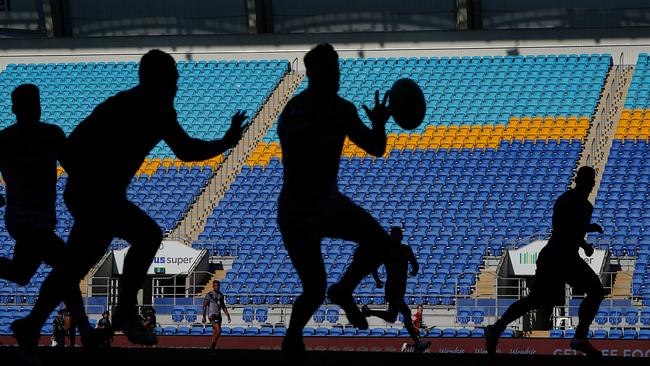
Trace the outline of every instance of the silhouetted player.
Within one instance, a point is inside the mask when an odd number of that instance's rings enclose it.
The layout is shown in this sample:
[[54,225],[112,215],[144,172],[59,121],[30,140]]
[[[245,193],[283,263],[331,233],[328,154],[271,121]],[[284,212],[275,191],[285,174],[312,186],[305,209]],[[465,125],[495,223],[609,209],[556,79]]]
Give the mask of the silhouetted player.
[[346,135],[353,142],[372,155],[379,156],[384,154],[386,147],[385,123],[389,117],[389,112],[385,105],[387,96],[379,104],[379,93],[375,93],[375,106],[373,110],[363,106],[372,123],[372,129],[367,128],[360,119],[355,106],[337,95],[340,75],[337,52],[328,44],[320,44],[303,57],[309,82],[307,89],[291,99],[281,114],[278,124],[278,131],[283,154],[283,185],[279,199],[278,222],[285,246],[305,290],[294,302],[289,327],[282,346],[286,352],[303,352],[302,330],[314,312],[324,301],[327,288],[327,278],[320,247],[322,237],[333,237],[357,242],[359,246],[349,267],[338,283],[333,285],[327,293],[332,302],[339,305],[346,313],[349,322],[362,330],[369,326],[356,305],[351,294],[361,280],[380,264],[379,253],[383,253],[389,241],[387,233],[369,214],[338,191],[337,178],[341,154]]
[[220,290],[220,281],[214,279],[213,284],[213,290],[206,294],[203,307],[203,312],[202,323],[206,324],[206,311],[213,330],[213,334],[211,340],[210,349],[215,349],[221,333],[222,316],[221,314],[222,310],[226,315],[229,323],[232,321],[226,306],[224,297]]
[[[389,305],[388,311],[382,311],[370,310],[365,304],[362,308],[362,312],[365,317],[374,316],[382,319],[389,323],[393,323],[397,320],[398,313],[402,313],[404,320],[404,325],[415,344],[415,352],[422,352],[430,346],[432,342],[426,341],[420,341],[418,331],[414,326],[412,321],[410,309],[404,300],[408,273],[408,265],[411,264],[411,276],[416,276],[419,270],[419,265],[410,247],[401,243],[403,236],[402,228],[393,226],[390,231],[391,244],[386,253],[384,263],[386,271],[385,298]],[[379,276],[377,268],[372,273],[374,279],[379,289],[384,285]]]
[[[5,221],[8,232],[16,241],[12,260],[0,257],[0,278],[14,282],[22,286],[27,285],[43,261],[54,268],[63,258],[64,242],[55,234],[56,220],[55,204],[56,200],[57,162],[62,158],[65,135],[60,127],[40,122],[41,112],[39,88],[32,84],[25,84],[17,87],[12,93],[12,111],[16,116],[16,123],[0,132],[0,171],[5,181],[7,194],[6,202]],[[0,207],[4,204],[4,199],[0,199]]]
[[593,347],[587,338],[589,327],[596,315],[601,302],[604,297],[604,291],[598,276],[578,254],[578,249],[582,247],[588,257],[594,253],[593,246],[587,244],[584,238],[588,232],[603,232],[599,225],[591,223],[593,205],[588,201],[588,197],[595,183],[595,170],[590,167],[581,167],[578,171],[576,179],[576,187],[562,194],[555,202],[552,221],[553,227],[552,235],[547,244],[539,253],[534,281],[529,295],[512,304],[498,321],[486,329],[486,348],[488,353],[495,354],[499,336],[509,324],[531,310],[565,304],[565,283],[576,289],[583,291],[586,295],[579,308],[579,321],[574,338],[570,343],[571,347],[586,354],[600,356],[601,352]]
[[136,296],[145,279],[147,270],[162,240],[162,232],[157,223],[127,199],[126,190],[131,180],[151,150],[161,141],[165,141],[180,160],[188,161],[202,161],[216,156],[236,145],[242,134],[242,124],[246,117],[244,113],[237,112],[232,119],[232,125],[222,140],[206,141],[190,138],[178,123],[173,103],[177,90],[178,74],[174,58],[159,50],[152,50],[142,57],[139,70],[140,83],[136,87],[119,93],[100,104],[70,135],[65,146],[63,165],[69,176],[64,196],[67,206],[75,220],[68,241],[61,270],[54,269],[43,284],[37,303],[28,317],[15,321],[12,328],[20,345],[30,346],[37,340],[42,325],[55,307],[63,300],[75,319],[84,345],[84,333],[91,328],[85,313],[79,287],[80,281],[105,253],[114,237],[119,237],[132,244],[125,259],[118,303],[113,313],[113,328],[124,332],[130,341],[137,344],[151,345],[156,343],[156,336],[144,328],[136,309]]

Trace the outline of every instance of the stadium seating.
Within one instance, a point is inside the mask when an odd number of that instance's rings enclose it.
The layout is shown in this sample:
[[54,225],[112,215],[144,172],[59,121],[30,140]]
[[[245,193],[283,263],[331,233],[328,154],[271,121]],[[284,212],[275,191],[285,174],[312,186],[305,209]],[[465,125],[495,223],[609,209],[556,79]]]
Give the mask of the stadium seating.
[[[406,135],[391,119],[388,124],[388,149],[382,158],[372,158],[346,139],[340,166],[339,185],[341,191],[370,212],[385,227],[396,224],[405,227],[405,242],[413,247],[421,266],[419,277],[408,284],[407,299],[411,304],[451,305],[456,294],[469,295],[484,254],[500,255],[504,247],[510,247],[535,234],[549,232],[552,201],[568,186],[611,61],[609,54],[573,57],[548,55],[535,57],[501,57],[346,59],[341,61],[341,95],[359,107],[372,102],[373,91],[386,89],[397,77],[411,77],[420,84],[427,100],[426,123]],[[239,254],[222,285],[235,303],[289,303],[302,290],[285,251],[276,224],[276,203],[282,178],[281,152],[274,124],[210,217],[196,244],[220,241],[238,243]],[[322,248],[329,283],[335,282],[347,266],[354,249],[354,243],[326,239]],[[363,304],[384,304],[383,291],[376,290],[368,277],[357,290],[357,301]],[[304,80],[297,92],[307,87]],[[543,92],[532,85],[544,85]],[[582,90],[580,97],[570,90]],[[361,112],[360,117],[368,124],[367,117]]]

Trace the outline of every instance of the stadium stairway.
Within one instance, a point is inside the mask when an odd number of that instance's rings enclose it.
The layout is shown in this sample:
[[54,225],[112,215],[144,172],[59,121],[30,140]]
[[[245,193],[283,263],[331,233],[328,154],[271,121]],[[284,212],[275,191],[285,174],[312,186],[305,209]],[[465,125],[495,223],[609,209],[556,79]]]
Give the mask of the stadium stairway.
[[294,93],[305,76],[289,69],[275,89],[265,102],[259,113],[252,117],[250,125],[236,149],[236,152],[225,158],[202,192],[172,233],[168,234],[168,239],[178,240],[189,245],[197,239],[199,234],[204,231],[207,219],[237,176],[241,171],[242,167],[257,147],[257,142],[265,136],[290,98]]
[[594,119],[588,131],[581,156],[576,168],[587,165],[592,167],[597,170],[596,183],[589,197],[590,202],[594,203],[596,199],[600,185],[603,171],[607,162],[616,130],[617,121],[620,120],[629,87],[633,77],[634,66],[626,65],[614,65],[608,72],[602,94],[598,102]]
[[630,299],[632,295],[631,292],[632,285],[633,271],[621,270],[616,273],[609,298],[614,299]]
[[494,298],[494,286],[496,279],[496,275],[501,257],[493,256],[486,256],[484,259],[484,265],[481,269],[477,277],[476,287],[474,292],[472,293],[472,297],[477,298]]

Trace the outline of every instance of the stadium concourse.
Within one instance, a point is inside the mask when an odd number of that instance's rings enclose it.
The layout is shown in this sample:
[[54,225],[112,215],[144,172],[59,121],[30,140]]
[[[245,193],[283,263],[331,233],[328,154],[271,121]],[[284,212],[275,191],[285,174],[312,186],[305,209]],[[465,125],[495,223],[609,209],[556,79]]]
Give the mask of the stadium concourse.
[[[595,131],[609,79],[626,77],[608,54],[550,54],[523,56],[405,57],[348,58],[341,60],[341,94],[361,109],[376,89],[385,90],[398,78],[410,77],[422,87],[428,105],[424,124],[407,134],[389,120],[388,147],[384,157],[373,158],[346,140],[339,172],[339,189],[377,218],[383,226],[402,225],[405,243],[413,247],[422,271],[407,283],[407,303],[424,306],[424,337],[432,341],[431,353],[483,353],[483,330],[519,295],[497,281],[509,252],[549,236],[553,201],[571,185],[574,173],[592,147],[611,139],[596,196],[594,218],[605,228],[604,236],[589,238],[607,254],[608,270],[600,274],[609,291],[590,333],[606,355],[633,358],[650,356],[650,288],[647,284],[650,235],[645,229],[650,222],[647,206],[650,172],[644,165],[650,134],[649,94],[645,84],[648,56],[640,54],[617,123],[608,135]],[[209,139],[223,135],[230,115],[239,108],[256,117],[249,129],[257,132],[239,144],[243,152],[192,165],[173,159],[169,148],[162,145],[153,150],[129,188],[129,198],[149,213],[168,234],[167,239],[196,250],[210,275],[191,285],[174,285],[170,293],[151,278],[141,302],[156,309],[160,347],[206,347],[213,328],[200,323],[205,284],[219,278],[234,322],[224,325],[218,348],[260,350],[277,349],[284,334],[291,304],[302,288],[284,249],[277,225],[277,198],[282,180],[281,151],[277,136],[275,114],[264,114],[267,107],[281,108],[288,97],[306,88],[306,82],[286,60],[179,61],[180,82],[177,103],[180,123],[193,135]],[[59,123],[67,134],[103,99],[136,83],[137,63],[81,62],[62,64],[12,64],[0,73],[0,122],[3,127],[12,123],[8,94],[19,84],[32,82],[43,87],[43,120]],[[403,327],[373,320],[367,332],[350,327],[338,308],[325,303],[304,331],[307,346],[314,350],[369,351],[401,351],[407,338]],[[505,331],[501,353],[565,354],[575,325],[577,294],[571,294],[550,331],[538,331],[523,323]],[[48,268],[43,266],[31,283],[23,287],[4,281],[0,285],[0,343],[13,344],[8,325],[31,309]],[[330,284],[336,282],[348,264],[355,248],[352,243],[327,239],[322,248]],[[92,288],[94,277],[84,289],[88,310],[94,321],[115,303],[109,284],[105,293]],[[368,277],[354,292],[359,306],[384,307],[383,294]],[[66,239],[73,222],[59,196],[57,233]],[[0,223],[0,255],[12,255],[13,241]],[[162,360],[165,352],[176,352],[175,357],[200,357],[181,350],[142,351]],[[280,357],[276,352],[243,353],[252,358]],[[284,83],[295,83],[282,98],[272,97]],[[43,329],[41,343],[49,343],[51,320]],[[433,363],[461,356],[426,355]],[[67,178],[62,170],[56,187],[61,193]],[[323,353],[331,364],[345,354]],[[134,351],[122,350],[108,353],[114,359]],[[15,349],[1,347],[0,354],[14,357]],[[483,362],[470,355],[453,362]],[[98,162],[94,169],[111,169],[110,162]],[[129,346],[119,334],[114,346]],[[83,357],[82,351],[71,351],[71,357]],[[115,242],[113,249],[123,249],[125,243]],[[515,356],[500,363],[523,361]],[[42,350],[46,358],[58,351]],[[480,286],[487,277],[488,290]],[[544,357],[528,359],[550,362]],[[382,356],[371,353],[382,364]]]

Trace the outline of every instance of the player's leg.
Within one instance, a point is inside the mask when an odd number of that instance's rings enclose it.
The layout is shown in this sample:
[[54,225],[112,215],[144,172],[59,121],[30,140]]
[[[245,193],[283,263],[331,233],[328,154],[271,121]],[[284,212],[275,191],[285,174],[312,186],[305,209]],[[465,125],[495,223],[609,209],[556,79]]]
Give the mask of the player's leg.
[[147,272],[162,241],[162,232],[158,224],[143,211],[135,205],[127,201],[120,213],[121,216],[116,223],[116,230],[117,236],[122,238],[131,244],[129,251],[126,256],[124,261],[123,280],[120,282],[121,292],[119,299],[119,307],[124,308],[133,307],[134,312],[137,301],[137,292],[141,288],[146,276]]
[[511,304],[501,317],[494,324],[487,327],[485,331],[486,347],[488,354],[495,354],[500,335],[505,330],[508,325],[521,317],[531,310],[539,308],[548,302],[548,298],[552,297],[560,291],[563,296],[564,289],[564,282],[555,275],[553,271],[549,271],[544,265],[540,265],[539,259],[532,289],[529,296],[522,298]]
[[327,277],[320,247],[320,239],[316,233],[301,226],[298,218],[287,216],[280,209],[278,217],[278,221],[285,247],[298,275],[303,287],[303,293],[297,297],[293,304],[289,326],[283,344],[283,350],[291,352],[300,352],[304,350],[304,345],[302,341],[302,332],[305,325],[324,300],[327,287]]
[[371,316],[379,318],[389,323],[393,323],[397,320],[398,312],[398,307],[395,306],[393,300],[389,300],[389,305],[388,310],[372,310],[368,308],[364,305],[362,308],[362,313],[367,317],[371,317]]
[[110,242],[110,234],[107,234],[101,225],[97,225],[93,220],[78,218],[73,225],[61,264],[53,269],[43,282],[37,301],[33,309],[27,317],[14,322],[12,329],[19,342],[28,343],[37,340],[41,328],[55,308],[63,301],[73,317],[76,319],[82,333],[92,329],[87,318],[79,286],[80,281],[88,272],[103,256]]
[[352,294],[357,285],[379,265],[382,257],[390,241],[388,234],[374,218],[363,209],[341,194],[324,223],[324,236],[344,239],[358,243],[357,249],[349,266],[337,284],[331,285],[328,295],[332,301],[340,306],[345,311],[349,321],[356,326],[362,329],[367,328],[367,322],[360,312],[355,303]]
[[410,309],[402,297],[397,303],[396,306],[399,310],[403,317],[404,321],[404,327],[416,344],[419,340],[419,335],[418,331],[413,324],[412,319],[412,314]]
[[144,283],[148,269],[162,241],[162,232],[158,224],[139,208],[130,202],[125,201],[120,203],[118,210],[112,219],[116,236],[125,240],[131,244],[130,248],[125,258],[118,302],[113,317],[114,326],[122,330],[132,342],[145,345],[152,345],[156,343],[156,336],[143,327],[137,312],[137,293]]
[[211,343],[210,347],[211,349],[215,349],[222,330],[221,327],[221,321],[214,321],[212,325],[213,329],[212,343]]
[[[41,242],[40,230],[34,228],[29,225],[17,225],[7,221],[7,227],[10,235],[14,238],[15,242],[14,251],[12,261],[5,257],[0,258],[0,279],[4,279],[15,283],[21,286],[26,286],[37,271],[43,259],[43,249],[47,249]],[[62,248],[60,248],[62,257]]]
[[584,260],[576,259],[575,263],[569,279],[567,281],[573,288],[584,291],[586,295],[580,305],[578,313],[579,320],[574,338],[571,343],[572,348],[590,355],[602,355],[601,351],[594,348],[587,339],[589,328],[595,317],[598,311],[600,304],[604,298],[605,294],[603,287],[598,276],[589,266]]

